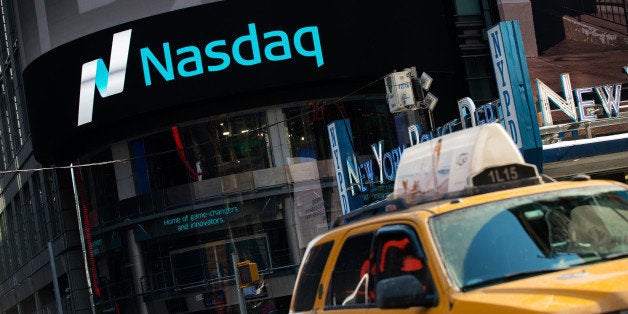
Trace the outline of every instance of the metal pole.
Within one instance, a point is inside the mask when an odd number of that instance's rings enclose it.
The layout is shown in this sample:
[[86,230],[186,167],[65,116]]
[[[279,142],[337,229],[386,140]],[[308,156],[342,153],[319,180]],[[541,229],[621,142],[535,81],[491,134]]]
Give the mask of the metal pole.
[[139,244],[135,240],[133,228],[127,230],[128,253],[131,264],[133,285],[135,294],[134,299],[138,313],[147,314],[148,312],[146,304],[143,298],[143,288],[141,279],[145,274],[144,266],[143,262],[143,258]]
[[81,213],[79,200],[75,176],[74,171],[73,164],[70,164],[70,169],[74,194],[76,211],[80,238],[83,258],[84,264],[85,273],[89,296],[92,313],[95,313],[95,306],[92,287],[91,279],[89,271],[88,259],[87,257],[85,239],[83,229]]
[[50,267],[51,269],[51,274],[54,290],[56,306],[57,306],[57,313],[59,314],[63,314],[63,312],[61,304],[61,300],[58,281],[57,276],[56,265],[52,246],[51,242],[48,242],[47,248],[48,250]]
[[241,314],[246,314],[247,312],[246,305],[243,293],[241,287],[240,289],[241,281],[238,270],[237,266],[238,258],[237,253],[232,253],[232,261],[234,272],[236,284],[236,288],[238,296],[239,305],[240,311]]

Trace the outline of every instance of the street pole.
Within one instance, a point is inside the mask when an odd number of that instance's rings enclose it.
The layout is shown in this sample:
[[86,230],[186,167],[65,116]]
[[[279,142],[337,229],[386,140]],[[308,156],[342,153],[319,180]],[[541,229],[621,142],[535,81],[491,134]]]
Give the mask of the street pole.
[[234,272],[236,284],[236,288],[238,296],[239,305],[240,311],[241,314],[247,314],[246,304],[242,290],[240,287],[241,285],[241,281],[237,265],[238,259],[237,253],[232,253],[232,261]]
[[77,218],[78,225],[83,259],[87,286],[89,294],[91,310],[92,313],[95,314],[95,308],[94,297],[92,287],[91,277],[89,271],[89,267],[87,254],[86,249],[86,241],[84,233],[80,207],[80,200],[78,194],[77,185],[75,176],[74,171],[74,166],[71,162],[70,166],[70,170],[73,188]]
[[52,244],[51,242],[48,242],[47,248],[49,257],[49,261],[51,270],[53,286],[54,289],[55,301],[57,309],[57,314],[63,314],[61,300],[57,275],[56,265],[53,251]]

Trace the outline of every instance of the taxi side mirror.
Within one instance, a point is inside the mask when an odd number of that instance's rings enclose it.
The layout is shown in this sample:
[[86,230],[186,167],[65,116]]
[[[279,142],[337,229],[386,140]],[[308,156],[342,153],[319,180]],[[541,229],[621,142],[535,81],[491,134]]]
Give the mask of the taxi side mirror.
[[395,309],[406,308],[416,306],[430,306],[434,305],[433,299],[428,298],[421,282],[414,276],[408,274],[382,280],[377,283],[375,292],[376,298],[376,303],[378,308],[391,309]]

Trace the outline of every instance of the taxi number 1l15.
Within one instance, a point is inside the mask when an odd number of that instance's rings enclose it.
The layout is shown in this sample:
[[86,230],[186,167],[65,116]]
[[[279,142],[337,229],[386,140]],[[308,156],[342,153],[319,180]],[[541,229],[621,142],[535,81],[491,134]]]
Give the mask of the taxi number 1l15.
[[496,167],[486,169],[477,175],[473,177],[473,182],[474,186],[477,186],[489,184],[494,184],[504,182],[517,180],[531,177],[535,176],[535,172],[533,167],[527,165],[517,164],[508,165]]
[[519,176],[518,172],[515,166],[508,166],[510,167],[506,167],[499,169],[493,169],[489,171],[487,175],[490,179],[492,183],[497,183],[507,181],[516,180],[520,177]]

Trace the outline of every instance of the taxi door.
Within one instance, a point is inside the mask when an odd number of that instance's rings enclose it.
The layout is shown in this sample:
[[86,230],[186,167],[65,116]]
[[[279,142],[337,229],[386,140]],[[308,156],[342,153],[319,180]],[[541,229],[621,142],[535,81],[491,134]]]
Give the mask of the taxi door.
[[[386,226],[367,226],[351,230],[346,236],[339,250],[331,272],[327,272],[326,283],[326,292],[325,301],[322,312],[331,313],[421,313],[436,303],[436,295],[433,282],[425,261],[425,257],[416,233],[410,225],[404,224],[393,224]],[[399,303],[399,299],[404,297],[413,299],[406,304]],[[400,288],[405,294],[394,293]]]
[[349,230],[345,235],[339,249],[329,262],[332,266],[322,279],[325,289],[324,303],[322,306],[322,313],[344,313],[348,314],[357,313],[367,313],[370,306],[366,297],[370,290],[369,286],[370,282],[368,272],[364,270],[365,264],[369,259],[371,247],[376,229],[376,226],[365,226]]

